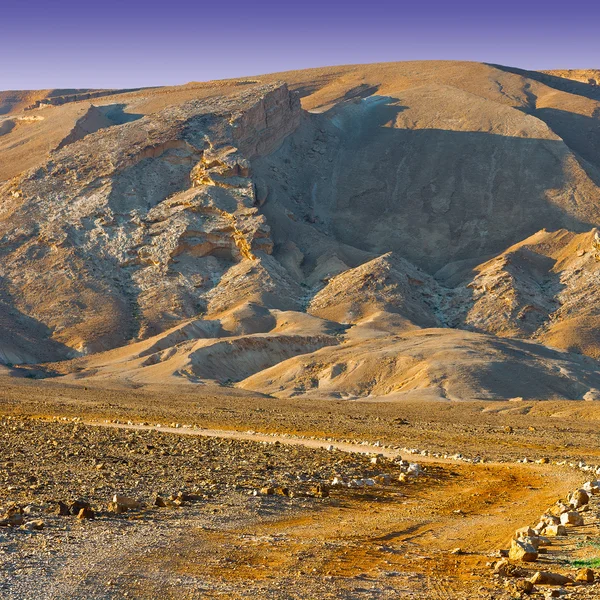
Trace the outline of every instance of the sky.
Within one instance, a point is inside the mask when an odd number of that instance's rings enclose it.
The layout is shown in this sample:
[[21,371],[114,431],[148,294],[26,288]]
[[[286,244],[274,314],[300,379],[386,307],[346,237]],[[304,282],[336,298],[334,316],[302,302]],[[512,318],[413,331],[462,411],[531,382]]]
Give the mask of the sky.
[[114,88],[168,85],[330,65],[411,60],[446,59],[488,62],[530,69],[572,68],[600,68],[600,1],[564,0],[477,0],[362,0],[245,1],[235,0],[96,0],[0,0],[0,90],[62,88]]

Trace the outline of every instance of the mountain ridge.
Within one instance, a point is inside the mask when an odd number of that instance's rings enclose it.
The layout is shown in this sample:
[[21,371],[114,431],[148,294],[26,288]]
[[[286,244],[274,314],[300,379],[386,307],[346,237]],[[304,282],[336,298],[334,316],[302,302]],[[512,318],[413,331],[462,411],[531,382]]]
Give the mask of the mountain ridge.
[[[0,155],[7,158],[0,194],[0,296],[7,310],[0,362],[50,365],[30,370],[93,380],[115,378],[145,383],[158,381],[232,384],[269,393],[396,397],[399,389],[425,390],[449,399],[478,398],[477,386],[490,397],[589,398],[596,395],[595,359],[600,355],[596,306],[599,272],[594,249],[594,232],[600,218],[600,105],[593,85],[551,75],[477,63],[428,61],[335,67],[168,88],[132,90],[27,110],[31,123],[17,111],[0,118],[18,124],[0,136]],[[326,372],[301,389],[289,382],[322,362]],[[522,383],[506,382],[516,355],[522,362]],[[299,325],[292,335],[277,329],[282,314]],[[144,359],[137,348],[151,338],[157,349]],[[384,371],[368,355],[397,359]],[[219,333],[206,342],[202,323],[213,323]],[[363,362],[348,375],[348,358],[353,352]],[[436,343],[454,358],[443,367]],[[414,346],[427,338],[426,354],[415,356]],[[238,335],[226,333],[232,315]]]

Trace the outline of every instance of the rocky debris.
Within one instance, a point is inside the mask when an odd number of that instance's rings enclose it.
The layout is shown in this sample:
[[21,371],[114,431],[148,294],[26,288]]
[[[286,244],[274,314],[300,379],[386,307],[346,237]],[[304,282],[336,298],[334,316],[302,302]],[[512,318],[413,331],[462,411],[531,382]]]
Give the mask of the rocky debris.
[[107,508],[108,512],[116,514],[122,514],[128,511],[127,507],[123,506],[123,505],[116,502],[109,502]]
[[311,493],[314,497],[319,498],[326,498],[330,496],[329,486],[320,483],[315,486],[311,488]]
[[[199,518],[212,528],[222,515],[227,528],[243,513],[268,518],[304,514],[322,505],[395,500],[406,484],[400,484],[396,478],[412,464],[380,457],[376,465],[370,459],[382,452],[382,445],[365,447],[365,453],[336,452],[268,442],[248,442],[226,439],[196,437],[170,433],[95,427],[68,421],[46,421],[34,419],[3,420],[2,432],[14,440],[0,458],[0,505],[7,506],[12,499],[16,502],[15,512],[23,511],[25,522],[34,521],[43,514],[44,528],[31,534],[26,529],[10,528],[0,534],[0,547],[4,542],[20,549],[36,542],[40,565],[46,558],[43,541],[56,553],[56,561],[62,560],[66,551],[76,553],[84,535],[94,549],[97,543],[98,559],[108,539],[119,538],[113,544],[126,551],[129,543],[134,544],[139,532],[170,527],[195,529]],[[359,488],[329,485],[335,477],[368,481],[373,484]],[[413,468],[409,486],[430,483],[428,470]],[[27,553],[4,555],[1,547],[0,558],[18,564]],[[251,493],[262,488],[269,488],[269,496]],[[45,484],[31,488],[33,477]],[[20,469],[9,468],[18,458]],[[187,429],[187,423],[182,422],[178,431]],[[83,564],[86,569],[91,562],[90,556]]]
[[512,563],[505,559],[497,561],[494,565],[494,573],[501,576],[508,577],[524,577],[527,573],[527,571],[520,567]]
[[69,506],[65,502],[59,501],[53,504],[47,511],[60,516],[67,516],[71,514]]
[[35,519],[37,520],[28,521],[23,524],[23,528],[30,531],[39,531],[43,529],[44,529],[45,525],[44,521],[40,519]]
[[546,600],[550,600],[554,598],[568,597],[568,594],[566,590],[562,588],[557,588],[559,589],[554,589],[546,591],[544,595],[544,599]]
[[600,494],[600,482],[598,481],[587,481],[582,487],[582,489],[592,495],[595,495]]
[[[553,562],[546,546],[555,545],[554,537],[569,535],[568,527],[577,527],[584,524],[583,513],[592,513],[597,507],[597,502],[594,498],[598,482],[588,481],[580,488],[569,494],[566,501],[560,500],[545,513],[541,517],[535,528],[527,526],[516,529],[510,550],[504,555],[513,560],[536,562],[541,554],[544,563],[555,562],[561,566],[569,562],[577,565],[577,560],[563,556]],[[532,586],[561,586],[577,584],[592,584],[596,581],[594,571],[587,567],[581,568],[574,573],[566,574],[543,570],[536,571],[533,575],[528,571],[504,559],[492,565],[496,576],[507,578],[527,577],[526,581]],[[595,538],[586,535],[583,541],[578,541],[577,531],[572,532],[576,550]],[[564,589],[556,587],[546,593],[545,597],[561,597],[566,594]],[[506,581],[506,586],[512,588],[517,595],[521,593],[530,594],[534,590],[519,589],[519,586]],[[579,468],[586,467],[585,462],[573,466]],[[592,592],[591,596],[585,595],[581,598],[595,597]]]
[[[399,484],[398,475],[407,475],[411,481],[426,474],[416,462],[386,460],[380,455],[310,450],[300,447],[281,448],[280,443],[252,442],[237,442],[233,440],[189,437],[152,431],[130,431],[86,426],[78,422],[9,419],[0,423],[18,434],[10,451],[24,464],[32,465],[29,470],[5,472],[5,495],[10,480],[10,497],[19,502],[3,518],[3,524],[19,526],[33,518],[24,512],[33,514],[38,510],[51,517],[77,517],[81,520],[125,517],[142,509],[177,508],[207,500],[227,490],[235,490],[260,496],[273,496],[277,501],[297,499],[325,500],[335,491],[336,495],[360,493],[367,489],[382,495]],[[52,462],[54,476],[42,486],[31,487],[29,478],[38,478],[35,464]],[[8,464],[12,460],[9,452],[3,459]],[[225,470],[224,461],[235,466]],[[181,489],[183,480],[188,482],[187,489]],[[120,493],[113,493],[116,481]],[[180,429],[189,428],[189,424],[180,424]],[[33,499],[39,509],[30,507]],[[370,460],[378,456],[376,465]],[[381,473],[382,465],[389,472]]]
[[90,503],[84,500],[79,499],[72,502],[69,507],[69,511],[71,515],[79,515],[82,510],[86,510],[91,508]]
[[511,546],[509,550],[509,558],[512,560],[519,560],[525,562],[535,562],[538,558],[538,553],[535,547],[527,541],[523,540],[512,540]]
[[519,581],[515,583],[515,588],[517,592],[522,592],[526,594],[530,594],[532,593],[534,589],[534,584],[530,581],[525,579]]
[[532,535],[532,536],[523,537],[518,540],[533,547],[538,553],[542,553],[540,551],[540,547],[542,544],[542,538],[536,535]]
[[520,538],[524,538],[537,536],[538,535],[538,531],[528,526],[516,530],[515,534],[515,538],[519,539]]
[[176,506],[176,504],[171,500],[167,498],[165,498],[157,494],[156,494],[153,500],[152,504],[155,506],[163,508]]
[[0,526],[9,526],[14,527],[22,525],[24,521],[23,510],[20,506],[14,505],[10,507],[0,519]]
[[115,494],[112,499],[112,503],[121,507],[126,510],[134,510],[142,508],[142,503],[135,499],[125,496]]

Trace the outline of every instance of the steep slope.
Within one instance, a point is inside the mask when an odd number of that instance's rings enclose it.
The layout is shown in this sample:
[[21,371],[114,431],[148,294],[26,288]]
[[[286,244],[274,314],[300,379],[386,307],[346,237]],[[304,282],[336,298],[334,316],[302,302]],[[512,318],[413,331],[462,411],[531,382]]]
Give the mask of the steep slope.
[[584,353],[595,358],[600,357],[600,336],[598,332],[600,313],[600,265],[598,252],[594,242],[596,229],[579,234],[563,230],[552,232],[542,230],[481,265],[468,266],[461,271],[449,264],[436,275],[440,283],[452,284],[453,289],[446,297],[444,312],[448,323],[452,326],[477,330],[505,337],[533,338],[560,349]]

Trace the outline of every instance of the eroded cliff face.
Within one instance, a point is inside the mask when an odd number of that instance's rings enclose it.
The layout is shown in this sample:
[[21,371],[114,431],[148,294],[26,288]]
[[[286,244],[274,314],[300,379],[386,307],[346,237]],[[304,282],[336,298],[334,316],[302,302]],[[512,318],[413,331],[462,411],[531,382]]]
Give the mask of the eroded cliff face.
[[[260,262],[274,247],[265,218],[258,210],[250,160],[275,150],[300,123],[302,115],[298,99],[283,85],[271,85],[245,92],[236,97],[186,103],[117,127],[108,127],[73,140],[53,154],[43,166],[12,181],[1,189],[0,260],[3,291],[21,312],[51,328],[52,338],[79,353],[96,352],[160,331],[206,310],[208,293],[233,266],[242,261]],[[222,300],[223,309],[241,299]]]

